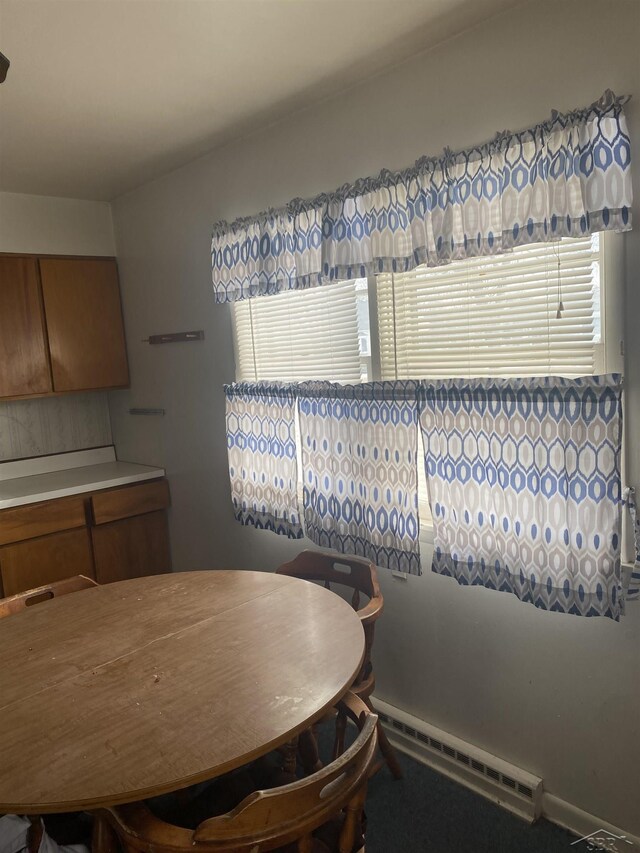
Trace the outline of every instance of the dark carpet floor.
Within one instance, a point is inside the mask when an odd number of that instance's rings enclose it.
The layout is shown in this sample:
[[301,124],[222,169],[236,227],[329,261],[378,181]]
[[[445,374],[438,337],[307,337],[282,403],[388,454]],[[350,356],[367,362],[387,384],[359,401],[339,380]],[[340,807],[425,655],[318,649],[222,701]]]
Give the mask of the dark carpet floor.
[[[385,765],[369,783],[366,810],[367,816],[366,853],[580,853],[582,846],[571,846],[577,839],[575,835],[543,819],[531,825],[477,794],[402,753],[397,752],[405,776],[400,780],[395,780]],[[318,743],[322,760],[329,760],[334,731],[333,722],[325,722],[318,728]],[[349,726],[346,742],[351,742],[355,736],[355,728]]]
[[482,797],[399,752],[404,778],[396,781],[385,766],[370,782],[367,803],[367,853],[475,853],[571,853],[581,848],[571,846],[575,836],[543,819],[532,826]]

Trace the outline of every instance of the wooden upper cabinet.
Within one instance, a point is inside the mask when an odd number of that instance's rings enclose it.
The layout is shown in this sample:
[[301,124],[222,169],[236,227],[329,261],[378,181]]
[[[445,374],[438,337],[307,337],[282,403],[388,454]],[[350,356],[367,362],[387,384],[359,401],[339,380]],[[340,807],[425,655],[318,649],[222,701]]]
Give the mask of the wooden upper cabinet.
[[129,385],[129,377],[116,261],[109,259],[94,259],[40,258],[39,263],[50,350],[54,392],[120,387]]
[[39,284],[37,262],[35,258],[0,256],[0,397],[50,393],[52,388],[42,303]]

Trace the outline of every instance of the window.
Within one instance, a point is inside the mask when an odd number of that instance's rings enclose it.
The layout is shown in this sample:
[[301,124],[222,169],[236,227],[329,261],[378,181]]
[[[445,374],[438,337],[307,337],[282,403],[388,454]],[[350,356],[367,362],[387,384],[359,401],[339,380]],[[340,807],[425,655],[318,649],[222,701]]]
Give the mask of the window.
[[234,305],[234,322],[237,377],[239,381],[273,380],[288,381],[323,379],[347,383],[366,381],[371,375],[371,360],[369,340],[369,318],[366,280],[354,280],[309,290],[292,291],[266,297],[244,300]]
[[[282,380],[327,379],[342,382],[358,382],[370,379],[503,377],[552,375],[575,376],[621,370],[620,334],[622,301],[617,291],[620,236],[608,233],[585,238],[520,247],[505,255],[459,261],[437,269],[420,267],[407,274],[382,274],[370,282],[359,280],[243,301],[234,305],[237,380]],[[422,522],[430,523],[424,470],[419,465],[419,499]]]
[[378,276],[378,313],[382,378],[467,378],[485,376],[577,376],[604,372],[600,270],[602,258],[600,234],[592,237],[521,247],[506,255],[460,261],[438,269],[419,268],[402,275]]
[[369,301],[367,283],[362,279],[238,302],[234,305],[237,380],[292,380],[327,379],[342,382],[357,382],[371,379],[557,375],[576,376],[619,369],[617,335],[606,315],[619,313],[619,301],[609,279],[614,253],[605,248],[618,235],[597,233],[591,237],[520,247],[505,255],[459,261],[440,268],[419,267],[409,273],[377,275],[374,300]]

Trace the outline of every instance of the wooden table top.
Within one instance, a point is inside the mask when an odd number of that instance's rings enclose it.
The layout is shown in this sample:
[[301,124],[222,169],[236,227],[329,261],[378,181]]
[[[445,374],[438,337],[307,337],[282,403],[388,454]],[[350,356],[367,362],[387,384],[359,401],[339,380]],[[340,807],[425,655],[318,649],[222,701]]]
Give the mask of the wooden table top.
[[364,658],[364,637],[360,621],[348,604],[336,595],[314,584],[268,573],[241,571],[204,571],[146,577],[93,588],[45,602],[0,621],[0,813],[40,813],[80,810],[138,800],[211,778],[243,764],[285,742],[321,716],[349,688]]

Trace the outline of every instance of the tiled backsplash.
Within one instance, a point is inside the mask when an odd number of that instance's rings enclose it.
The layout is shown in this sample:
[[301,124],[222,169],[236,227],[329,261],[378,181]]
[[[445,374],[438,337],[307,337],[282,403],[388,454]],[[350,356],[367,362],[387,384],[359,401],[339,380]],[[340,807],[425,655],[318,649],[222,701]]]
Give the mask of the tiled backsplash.
[[18,401],[0,402],[0,461],[44,455],[112,444],[107,394],[96,392],[87,393]]

